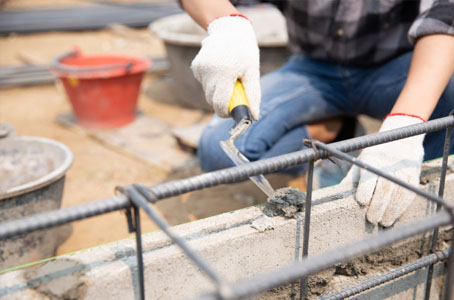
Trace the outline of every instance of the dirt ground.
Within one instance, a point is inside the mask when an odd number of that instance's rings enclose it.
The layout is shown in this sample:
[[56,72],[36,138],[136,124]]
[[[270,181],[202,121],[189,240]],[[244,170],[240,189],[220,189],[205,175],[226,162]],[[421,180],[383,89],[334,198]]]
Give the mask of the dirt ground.
[[[143,183],[149,185],[200,173],[198,165],[180,172],[168,172],[159,167],[145,162],[141,159],[107,146],[94,139],[78,127],[66,128],[57,123],[56,118],[59,114],[71,112],[71,108],[64,92],[59,83],[48,85],[4,88],[0,89],[0,121],[10,123],[20,136],[39,136],[54,139],[67,145],[74,154],[74,162],[67,175],[62,203],[62,207],[68,207],[113,196],[115,186],[133,183]],[[66,52],[76,45],[85,53],[107,53],[155,56],[165,56],[165,50],[162,42],[145,29],[134,29],[133,38],[125,38],[108,30],[84,32],[58,32],[23,35],[16,34],[0,38],[0,66],[22,65],[27,63],[48,64],[56,56]],[[266,200],[264,195],[251,183],[243,183],[238,185],[223,186],[192,193],[159,202],[157,208],[170,224],[178,224],[249,206]],[[122,211],[108,214],[72,223],[72,232],[66,241],[58,248],[58,255],[132,236],[127,232],[126,219]],[[160,102],[146,95],[144,91],[156,80],[156,76],[147,75],[142,84],[142,92],[139,97],[138,108],[141,112],[175,127],[185,127],[209,116],[201,111],[191,110]],[[5,2],[12,8],[23,8],[32,2],[34,6],[48,7],[49,1],[31,1],[21,0]],[[274,174],[270,179],[275,188],[286,186],[291,178]],[[143,232],[155,230],[156,226],[143,217]],[[290,185],[304,189],[303,179],[297,178]],[[74,1],[63,1],[69,5],[80,2],[85,5],[87,1]]]

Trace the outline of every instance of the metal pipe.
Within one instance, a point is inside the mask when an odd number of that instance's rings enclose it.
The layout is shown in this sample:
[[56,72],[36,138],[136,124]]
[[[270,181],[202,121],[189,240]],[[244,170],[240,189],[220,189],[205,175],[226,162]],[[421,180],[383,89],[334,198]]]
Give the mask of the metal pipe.
[[441,261],[447,258],[449,254],[448,250],[443,250],[426,256],[422,258],[407,264],[399,267],[390,271],[365,280],[356,285],[351,286],[341,290],[341,291],[330,293],[320,297],[316,300],[339,300],[347,298],[358,294],[405,275],[427,266],[432,266],[436,263]]

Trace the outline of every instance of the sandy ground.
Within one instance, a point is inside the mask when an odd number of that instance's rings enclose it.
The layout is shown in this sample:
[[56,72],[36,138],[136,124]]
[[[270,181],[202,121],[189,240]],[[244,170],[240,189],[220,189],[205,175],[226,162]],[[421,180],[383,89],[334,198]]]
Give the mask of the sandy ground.
[[[74,153],[74,163],[67,175],[62,207],[68,207],[112,196],[115,186],[136,183],[153,184],[187,176],[201,172],[197,166],[179,173],[166,172],[131,155],[126,155],[102,144],[88,136],[85,131],[62,127],[56,121],[57,114],[70,113],[71,109],[62,87],[58,84],[27,87],[0,88],[0,121],[10,123],[16,130],[19,135],[48,137],[66,144]],[[88,32],[68,32],[15,35],[0,38],[0,66],[21,65],[26,63],[47,64],[56,56],[69,51],[76,44],[84,53],[109,53],[154,56],[166,55],[162,42],[152,35],[145,29],[137,30],[129,37],[123,37],[108,30]],[[241,208],[265,201],[265,197],[251,182],[238,185],[224,186],[188,194],[157,203],[157,208],[170,224],[178,224]],[[72,233],[57,251],[61,254],[102,244],[131,236],[127,231],[126,222],[123,212],[115,212],[72,223]],[[155,101],[141,92],[137,108],[147,115],[176,127],[188,126],[208,116],[201,111],[185,109],[165,103]],[[272,175],[271,180],[276,188],[286,186],[290,177]],[[143,232],[157,229],[152,222],[143,217]],[[142,84],[142,91],[155,81],[156,77],[148,75]],[[292,185],[300,188],[304,186],[302,179],[296,179]],[[21,1],[11,1],[17,8]],[[43,5],[48,2],[42,1]]]

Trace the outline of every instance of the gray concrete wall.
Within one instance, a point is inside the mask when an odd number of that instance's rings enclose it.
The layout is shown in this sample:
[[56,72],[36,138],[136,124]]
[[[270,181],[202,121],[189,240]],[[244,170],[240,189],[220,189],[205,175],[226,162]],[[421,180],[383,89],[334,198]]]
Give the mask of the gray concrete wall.
[[[0,275],[0,299],[57,299],[66,298],[89,299],[137,299],[135,244],[134,239],[127,239],[106,245],[59,257],[52,261],[30,268],[25,268]],[[288,219],[281,217],[268,218],[263,215],[260,207],[252,207],[173,227],[175,231],[187,240],[192,248],[196,250],[221,275],[231,281],[249,277],[264,272],[293,263],[296,219]],[[161,231],[143,235],[146,293],[146,299],[188,299],[211,290],[214,286],[209,281]],[[365,221],[365,209],[358,206],[353,197],[353,190],[346,186],[339,185],[314,192],[314,205],[312,213],[310,244],[310,255],[319,254],[327,250],[375,233],[379,230]],[[415,273],[387,288],[382,287],[359,299],[384,299],[390,296],[403,299],[419,299],[423,290],[421,280],[424,276],[423,271]],[[435,206],[421,198],[417,198],[406,213],[395,226],[400,225],[433,213]],[[436,160],[425,165],[424,172],[427,182],[422,187],[431,191],[437,191],[437,176],[441,160]],[[450,172],[447,179],[445,199],[454,199],[454,157],[450,157]],[[340,277],[333,281],[333,288],[344,287],[345,283]],[[441,280],[434,283],[433,299],[437,299]]]

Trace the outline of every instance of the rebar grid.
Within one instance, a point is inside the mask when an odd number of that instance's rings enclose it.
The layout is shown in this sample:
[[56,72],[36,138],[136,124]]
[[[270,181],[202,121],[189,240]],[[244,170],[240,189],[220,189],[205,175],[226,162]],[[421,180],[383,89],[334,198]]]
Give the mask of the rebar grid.
[[[247,179],[251,176],[270,173],[293,166],[314,160],[315,156],[313,149],[303,150],[267,159],[204,174],[188,178],[155,185],[149,188],[138,184],[141,189],[146,189],[155,197],[156,201],[183,194],[192,191],[223,184],[236,183]],[[52,227],[122,209],[129,207],[129,201],[125,195],[120,194],[114,197],[109,198],[71,207],[39,214],[15,220],[0,223],[0,240],[21,234]],[[386,132],[372,134],[330,144],[334,148],[344,152],[348,152],[424,133],[432,132],[454,126],[454,115]]]
[[[381,233],[326,252],[320,255],[308,257],[297,263],[292,264],[267,273],[261,274],[232,284],[230,289],[234,292],[230,299],[241,299],[259,294],[282,285],[296,281],[303,277],[320,272],[338,263],[343,262],[368,253],[371,253],[391,244],[432,229],[436,227],[444,226],[450,224],[450,217],[447,212],[443,211],[436,214],[398,228],[385,231]],[[205,300],[212,299],[226,299],[216,292],[204,295],[200,298]]]
[[[281,285],[300,279],[302,284],[300,297],[304,297],[305,279],[308,275],[316,273],[333,265],[382,248],[395,242],[432,229],[449,224],[454,222],[454,207],[441,198],[409,185],[353,158],[342,152],[347,152],[424,133],[454,127],[454,115],[451,116],[386,132],[378,133],[327,145],[315,141],[314,145],[324,150],[315,150],[309,149],[193,177],[157,185],[149,188],[139,185],[135,185],[122,190],[122,195],[70,208],[54,211],[0,224],[0,240],[28,232],[51,227],[116,210],[134,208],[134,216],[137,241],[139,272],[140,298],[144,300],[144,288],[143,265],[140,234],[140,216],[138,208],[142,208],[147,214],[186,254],[209,277],[217,284],[217,290],[213,293],[205,295],[202,299],[238,299],[257,294]],[[324,253],[318,256],[305,257],[301,261],[267,274],[257,276],[229,285],[201,258],[186,244],[184,239],[174,234],[170,228],[151,208],[144,199],[152,203],[162,199],[192,191],[221,184],[238,182],[254,175],[265,174],[306,162],[312,164],[316,159],[329,157],[331,155],[338,156],[394,182],[445,207],[446,210],[408,225],[399,227]],[[446,285],[446,299],[450,299],[453,282],[454,255],[449,255],[449,260]],[[304,229],[303,256],[307,254],[308,248],[311,204],[308,200]],[[312,185],[309,181],[308,190],[309,198],[312,191]]]

